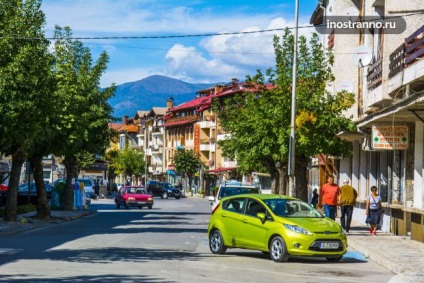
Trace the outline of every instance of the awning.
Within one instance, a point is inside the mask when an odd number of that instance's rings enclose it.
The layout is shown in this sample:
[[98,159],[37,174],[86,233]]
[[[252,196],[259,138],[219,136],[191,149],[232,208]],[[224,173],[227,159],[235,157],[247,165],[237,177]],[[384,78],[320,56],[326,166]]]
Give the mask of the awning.
[[236,167],[228,167],[224,168],[221,168],[209,170],[206,172],[214,173],[226,171],[228,171],[233,170],[238,168]]
[[359,132],[351,131],[342,131],[337,134],[338,137],[342,139],[350,142],[359,141],[363,139],[364,138],[364,134]]
[[185,119],[187,120],[183,120],[167,123],[166,123],[162,125],[158,126],[159,127],[168,127],[181,125],[190,123],[191,122],[195,121],[196,120]]

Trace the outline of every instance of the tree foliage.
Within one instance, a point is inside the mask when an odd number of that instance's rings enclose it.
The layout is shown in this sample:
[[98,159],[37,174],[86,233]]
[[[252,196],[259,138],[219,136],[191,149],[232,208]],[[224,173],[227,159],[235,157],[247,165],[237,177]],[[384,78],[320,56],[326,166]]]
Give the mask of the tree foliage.
[[[247,77],[246,82],[251,90],[231,99],[226,99],[223,104],[215,102],[214,106],[218,113],[220,123],[225,131],[231,133],[230,138],[218,142],[222,149],[225,156],[236,157],[240,170],[247,172],[265,167],[273,180],[272,187],[273,193],[287,194],[287,169],[291,123],[291,112],[293,36],[288,28],[282,37],[274,37],[274,47],[276,58],[276,66],[266,71],[266,75],[259,71],[252,77]],[[331,68],[333,58],[332,53],[323,49],[318,37],[315,33],[308,43],[305,37],[299,38],[296,102],[296,145],[295,150],[296,156],[295,175],[298,186],[297,196],[306,199],[306,167],[310,157],[320,153],[336,155],[348,155],[350,151],[350,144],[338,138],[336,134],[343,130],[347,130],[353,127],[351,120],[343,116],[343,111],[347,110],[354,102],[353,94],[344,92],[338,93],[334,96],[325,89],[334,79]]]
[[114,163],[111,165],[115,172],[119,174],[122,174],[128,177],[132,178],[133,176],[140,177],[145,173],[144,152],[139,148],[132,148],[127,146],[123,151],[118,151],[117,155],[114,159]]
[[[43,154],[46,150],[43,146],[48,138],[50,131],[51,118],[48,113],[54,108],[55,96],[52,95],[55,85],[51,75],[52,57],[48,52],[49,42],[45,38],[43,27],[45,23],[45,14],[40,10],[41,0],[6,0],[0,2],[0,128],[0,145],[1,153],[12,157],[12,165],[9,183],[9,189],[7,201],[7,208],[4,219],[8,221],[16,220],[16,208],[17,188],[19,184],[20,173],[23,163],[27,157]],[[45,195],[44,181],[36,188],[42,197],[42,207],[47,218],[50,213]],[[35,168],[39,164],[33,164]]]
[[201,163],[201,162],[197,154],[192,150],[187,150],[183,148],[178,148],[174,156],[174,164],[176,172],[177,172],[183,176],[186,174],[189,180],[189,186],[191,189],[193,175],[200,169]]

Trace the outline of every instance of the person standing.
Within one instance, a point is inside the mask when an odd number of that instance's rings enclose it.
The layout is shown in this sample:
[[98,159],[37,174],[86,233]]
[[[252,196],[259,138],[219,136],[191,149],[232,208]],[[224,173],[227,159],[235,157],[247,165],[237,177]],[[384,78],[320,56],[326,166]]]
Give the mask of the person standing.
[[341,216],[340,220],[341,224],[341,227],[347,232],[345,233],[349,233],[351,223],[352,219],[353,210],[356,203],[357,193],[357,191],[350,185],[349,184],[349,179],[345,179],[343,182],[343,186],[340,189],[341,197],[340,195]]
[[382,207],[382,203],[381,198],[378,194],[378,190],[376,186],[372,186],[371,189],[371,194],[368,196],[366,206],[366,213],[369,225],[371,226],[369,231],[371,235],[372,235],[376,236],[376,232],[378,225],[380,221],[380,215],[381,217],[380,211]]
[[327,183],[323,185],[323,186],[320,191],[319,203],[318,207],[320,208],[324,207],[324,212],[325,216],[332,219],[333,220],[335,220],[336,216],[337,206],[339,199],[340,193],[340,189],[338,185],[334,183],[334,177],[332,176],[328,176],[327,179]]
[[96,195],[96,199],[100,197],[100,188],[98,180],[95,180],[94,183],[94,190]]
[[319,199],[319,195],[317,189],[318,188],[314,188],[311,201],[311,205],[313,208],[317,208],[318,203]]

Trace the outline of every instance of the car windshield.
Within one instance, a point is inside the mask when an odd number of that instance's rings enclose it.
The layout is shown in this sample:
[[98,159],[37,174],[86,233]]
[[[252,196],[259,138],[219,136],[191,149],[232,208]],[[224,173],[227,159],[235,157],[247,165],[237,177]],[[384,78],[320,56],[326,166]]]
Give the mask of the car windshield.
[[[25,183],[20,185],[19,184],[18,191],[28,191],[28,183]],[[36,190],[35,185],[35,183],[31,183],[30,185],[30,189],[31,191],[35,191]]]
[[221,188],[218,198],[219,199],[230,196],[244,194],[255,194],[260,193],[259,188],[251,187],[223,187],[225,188]]
[[169,188],[173,188],[173,186],[169,183],[163,183],[163,187],[167,189]]
[[127,187],[129,188],[125,188],[126,192],[126,193],[131,194],[143,194],[144,192],[141,188],[133,187]]
[[298,200],[276,199],[268,199],[264,201],[265,203],[275,215],[290,218],[322,218],[323,216],[322,214],[306,203],[302,201]]

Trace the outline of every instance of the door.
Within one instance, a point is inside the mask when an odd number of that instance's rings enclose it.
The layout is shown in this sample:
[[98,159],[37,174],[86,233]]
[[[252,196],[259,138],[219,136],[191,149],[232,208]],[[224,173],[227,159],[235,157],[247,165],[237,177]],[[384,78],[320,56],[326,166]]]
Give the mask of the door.
[[231,246],[236,247],[240,247],[239,234],[240,229],[242,225],[241,219],[243,216],[242,212],[244,207],[245,199],[243,198],[236,198],[234,199],[228,200],[222,203],[221,221],[222,225],[222,231],[223,236],[227,241],[231,242]]

